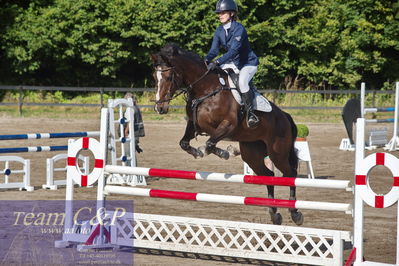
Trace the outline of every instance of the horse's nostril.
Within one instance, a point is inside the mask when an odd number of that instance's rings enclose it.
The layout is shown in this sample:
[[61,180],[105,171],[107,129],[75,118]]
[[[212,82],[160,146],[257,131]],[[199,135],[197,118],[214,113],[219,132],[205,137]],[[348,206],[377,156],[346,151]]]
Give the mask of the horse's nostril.
[[163,109],[158,106],[156,105],[155,104],[154,109],[158,114],[161,114],[162,110]]

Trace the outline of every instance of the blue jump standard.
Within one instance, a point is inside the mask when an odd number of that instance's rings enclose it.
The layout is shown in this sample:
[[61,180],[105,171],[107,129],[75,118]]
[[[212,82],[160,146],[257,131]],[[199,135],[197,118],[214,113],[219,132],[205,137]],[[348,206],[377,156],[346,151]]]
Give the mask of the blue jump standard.
[[38,146],[34,147],[26,147],[8,148],[0,148],[0,153],[15,153],[32,152],[36,152],[55,151],[61,151],[68,150],[68,146]]
[[86,137],[99,136],[99,132],[71,132],[69,133],[36,133],[28,134],[8,135],[0,135],[0,140],[7,140],[28,139],[42,139],[61,138],[67,138],[72,137],[70,138],[79,137]]

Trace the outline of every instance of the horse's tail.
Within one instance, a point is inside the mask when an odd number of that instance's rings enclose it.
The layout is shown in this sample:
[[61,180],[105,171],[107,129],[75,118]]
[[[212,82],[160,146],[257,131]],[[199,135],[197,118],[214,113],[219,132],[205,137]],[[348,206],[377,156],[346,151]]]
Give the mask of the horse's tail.
[[298,159],[297,154],[295,148],[295,143],[297,136],[297,128],[295,123],[293,119],[290,114],[286,113],[286,115],[289,121],[291,126],[292,138],[292,143],[290,152],[289,157],[289,163],[294,171],[295,176],[296,178],[297,173],[298,163]]

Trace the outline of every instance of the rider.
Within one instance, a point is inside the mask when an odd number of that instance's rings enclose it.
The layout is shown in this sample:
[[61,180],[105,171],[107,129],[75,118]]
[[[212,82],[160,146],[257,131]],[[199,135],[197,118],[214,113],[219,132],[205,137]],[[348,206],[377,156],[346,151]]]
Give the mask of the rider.
[[[239,70],[239,88],[241,92],[244,105],[247,116],[247,123],[248,127],[252,128],[257,126],[259,122],[259,118],[253,113],[253,103],[254,93],[250,88],[249,83],[256,72],[259,61],[256,55],[250,47],[247,32],[243,25],[236,21],[238,10],[237,5],[234,0],[218,0],[215,11],[218,15],[219,19],[222,24],[217,28],[213,38],[212,45],[205,59],[208,70],[212,70],[219,66],[223,68],[232,68],[238,72]],[[226,53],[215,61],[211,62],[219,53],[220,47],[228,51]]]

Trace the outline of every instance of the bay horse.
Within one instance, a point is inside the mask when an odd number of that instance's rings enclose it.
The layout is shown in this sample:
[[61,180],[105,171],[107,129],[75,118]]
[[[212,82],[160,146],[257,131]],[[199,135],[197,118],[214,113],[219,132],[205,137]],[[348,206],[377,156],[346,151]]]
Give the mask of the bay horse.
[[[294,144],[297,134],[297,128],[291,116],[272,103],[272,112],[256,112],[260,120],[259,125],[255,128],[248,128],[240,105],[234,98],[229,88],[222,85],[223,83],[227,84],[227,74],[221,70],[208,71],[205,63],[200,56],[185,50],[174,44],[167,44],[157,53],[151,55],[154,67],[154,77],[157,88],[155,110],[160,114],[167,114],[169,107],[169,102],[180,93],[186,93],[186,111],[188,119],[184,135],[179,143],[182,149],[196,158],[212,153],[224,159],[229,159],[229,152],[215,146],[221,140],[239,141],[239,147],[242,158],[252,169],[257,175],[266,176],[274,176],[274,172],[265,166],[264,159],[267,155],[285,177],[297,177],[298,159],[294,148]],[[190,141],[195,138],[197,134],[205,134],[209,136],[204,151],[190,146]],[[282,224],[282,217],[275,207],[270,207],[269,211],[273,224]],[[290,209],[292,220],[298,225],[303,224],[303,214],[296,209]],[[296,200],[296,187],[290,187],[290,200]],[[267,186],[269,198],[274,198],[274,186]]]

